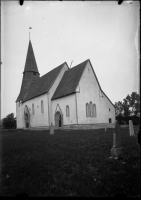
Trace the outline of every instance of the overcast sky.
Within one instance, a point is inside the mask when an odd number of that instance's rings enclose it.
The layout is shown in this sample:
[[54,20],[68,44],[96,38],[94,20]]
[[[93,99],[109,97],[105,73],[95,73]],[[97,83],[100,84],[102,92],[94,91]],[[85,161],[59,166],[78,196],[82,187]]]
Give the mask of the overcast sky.
[[15,101],[20,91],[29,40],[29,26],[32,27],[30,35],[33,48],[39,72],[41,76],[66,61],[70,67],[70,64],[73,59],[72,67],[88,59],[90,59],[102,89],[110,99],[114,103],[118,101],[122,101],[127,95],[133,92],[138,92],[139,84],[138,85],[139,77],[138,73],[139,61],[138,45],[139,41],[139,2],[128,3],[124,2],[120,5],[118,5],[117,1],[98,2],[90,1],[66,2],[30,1],[24,1],[23,7],[19,5],[19,1],[1,1],[1,59],[2,63],[1,67],[2,77],[2,114],[2,118],[12,112],[16,113],[16,106]]

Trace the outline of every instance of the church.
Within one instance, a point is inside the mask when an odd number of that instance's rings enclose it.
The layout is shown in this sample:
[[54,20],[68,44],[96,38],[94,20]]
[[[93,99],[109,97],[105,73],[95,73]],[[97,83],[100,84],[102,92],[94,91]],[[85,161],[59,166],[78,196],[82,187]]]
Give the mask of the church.
[[37,65],[32,45],[31,40],[29,40],[28,48],[25,65],[24,69],[22,82],[20,91],[16,101],[16,106],[17,128],[36,129],[49,129],[52,124],[56,129],[60,129],[72,127],[84,127],[89,126],[93,127],[101,124],[108,125],[115,123],[115,108],[113,104],[103,91],[100,85],[90,60],[86,60],[79,64],[71,68],[69,68],[68,64],[65,62],[56,67],[44,75],[40,77],[40,74]]

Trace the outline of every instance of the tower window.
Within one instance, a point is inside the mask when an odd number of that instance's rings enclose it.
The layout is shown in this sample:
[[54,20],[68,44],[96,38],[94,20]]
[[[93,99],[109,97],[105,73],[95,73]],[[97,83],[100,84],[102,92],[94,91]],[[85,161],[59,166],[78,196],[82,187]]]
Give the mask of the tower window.
[[109,111],[110,113],[110,109],[109,107]]

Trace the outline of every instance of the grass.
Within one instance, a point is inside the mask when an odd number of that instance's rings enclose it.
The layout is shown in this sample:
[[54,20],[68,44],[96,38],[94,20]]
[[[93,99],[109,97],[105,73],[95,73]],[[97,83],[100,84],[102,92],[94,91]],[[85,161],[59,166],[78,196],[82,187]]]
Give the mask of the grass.
[[129,132],[128,128],[122,128],[122,146],[125,147],[125,153],[119,160],[109,159],[113,141],[113,129],[107,129],[107,133],[103,130],[93,130],[55,131],[55,135],[49,135],[49,131],[35,131],[19,130],[5,131],[1,132],[2,137],[1,181],[1,189],[0,194],[3,196],[17,196],[21,194],[31,196],[74,196],[113,197],[119,194],[124,194],[130,197],[140,197],[140,147],[137,143],[137,137],[129,137]]

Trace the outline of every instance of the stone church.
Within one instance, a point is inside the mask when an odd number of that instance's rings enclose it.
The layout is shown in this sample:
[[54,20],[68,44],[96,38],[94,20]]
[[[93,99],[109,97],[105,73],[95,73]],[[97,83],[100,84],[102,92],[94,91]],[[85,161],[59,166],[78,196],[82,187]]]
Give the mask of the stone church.
[[113,104],[103,91],[100,85],[91,63],[89,59],[75,66],[70,69],[67,63],[65,62],[58,66],[53,69],[44,75],[40,77],[31,41],[29,41],[27,55],[23,75],[22,83],[20,91],[16,101],[16,106],[17,128],[49,129],[51,122],[56,129],[60,128],[79,127],[85,127],[89,126],[93,127],[101,124],[108,125],[115,123],[115,108]]

